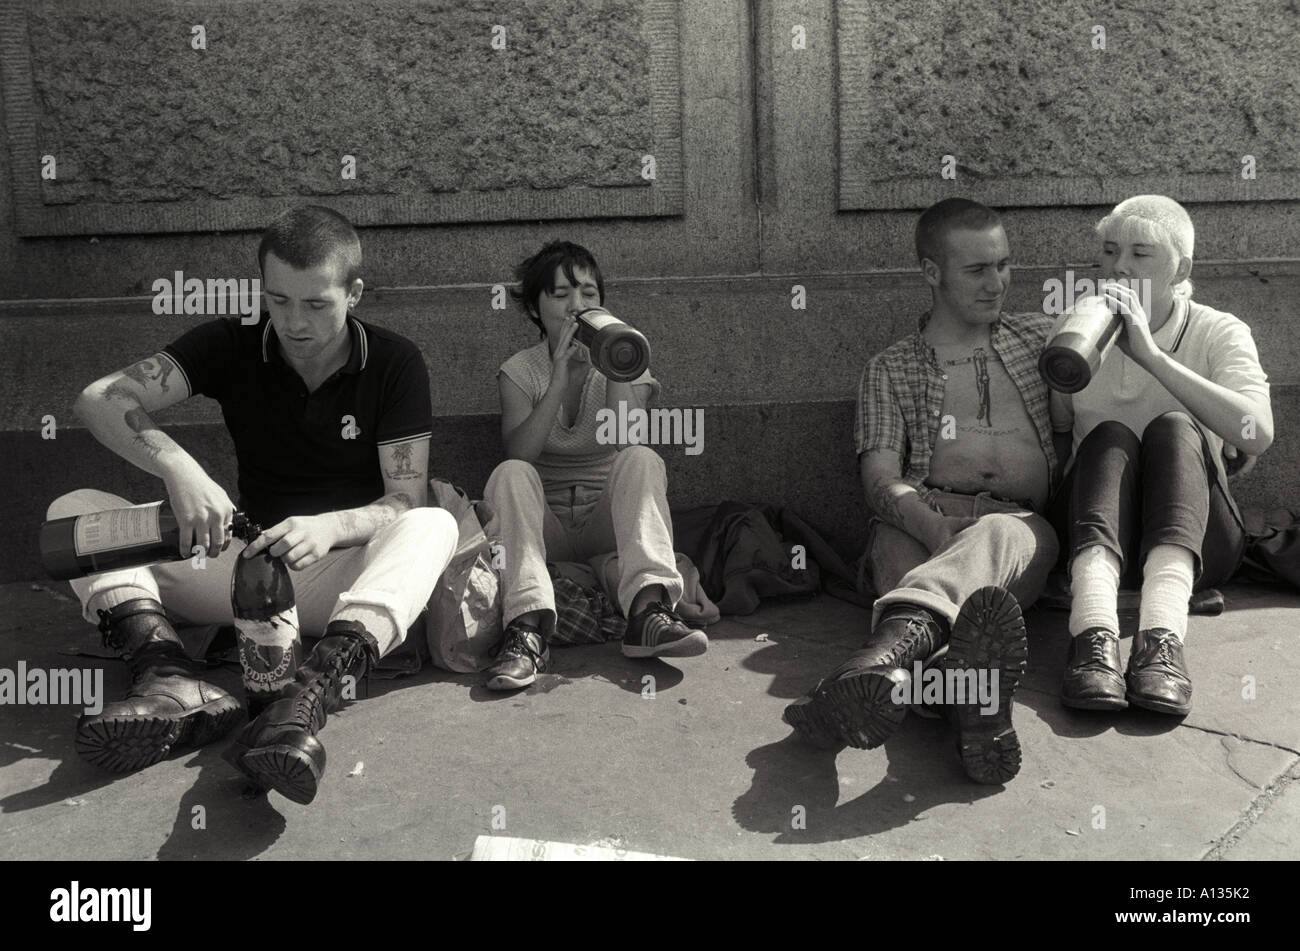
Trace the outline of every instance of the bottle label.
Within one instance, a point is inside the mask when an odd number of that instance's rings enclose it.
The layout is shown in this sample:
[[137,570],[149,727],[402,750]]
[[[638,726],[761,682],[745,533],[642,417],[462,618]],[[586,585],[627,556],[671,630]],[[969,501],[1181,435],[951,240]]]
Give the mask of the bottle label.
[[620,326],[624,323],[604,310],[591,309],[583,312],[579,315],[579,319],[591,326],[594,332],[599,333],[603,328],[614,326]]
[[82,556],[158,543],[161,539],[159,517],[161,502],[146,505],[87,514],[77,517],[74,526],[74,545],[76,556]]
[[281,688],[292,682],[300,662],[301,643],[298,634],[298,621],[296,607],[290,607],[268,620],[254,620],[236,617],[235,622],[245,688],[250,692],[262,695],[278,692]]

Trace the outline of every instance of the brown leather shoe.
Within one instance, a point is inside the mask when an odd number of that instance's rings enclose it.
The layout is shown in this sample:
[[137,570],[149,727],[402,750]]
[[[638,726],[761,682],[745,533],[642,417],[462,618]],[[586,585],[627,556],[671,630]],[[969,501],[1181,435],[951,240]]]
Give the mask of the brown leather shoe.
[[916,661],[925,662],[946,640],[946,623],[922,607],[909,605],[892,606],[871,634],[864,648],[852,654],[810,692],[785,708],[782,719],[812,744],[828,749],[839,749],[846,745],[865,750],[878,747],[888,739],[904,718],[908,704],[895,702],[895,691],[910,696],[911,668]]
[[1126,675],[1128,701],[1135,706],[1156,712],[1182,716],[1190,712],[1192,688],[1184,656],[1182,643],[1174,632],[1160,627],[1136,633]]
[[1121,670],[1118,635],[1102,627],[1092,627],[1072,638],[1063,679],[1061,699],[1065,706],[1077,709],[1110,711],[1127,709],[1128,704],[1125,695],[1125,680]]

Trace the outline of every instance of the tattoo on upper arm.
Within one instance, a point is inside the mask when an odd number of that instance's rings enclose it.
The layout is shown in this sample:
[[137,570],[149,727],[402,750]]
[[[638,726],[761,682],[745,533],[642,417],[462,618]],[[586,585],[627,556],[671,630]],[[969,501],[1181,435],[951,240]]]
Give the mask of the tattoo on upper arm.
[[395,465],[385,471],[386,478],[396,480],[419,479],[423,476],[413,467],[413,454],[414,446],[410,443],[404,443],[392,447]]
[[168,378],[175,369],[174,365],[170,360],[149,358],[123,370],[123,374],[130,378],[143,388],[147,388],[150,382],[157,382],[163,392],[168,392],[170,388]]
[[103,390],[103,396],[108,399],[113,399],[124,400],[139,404],[139,398],[137,393],[122,380],[116,380]]

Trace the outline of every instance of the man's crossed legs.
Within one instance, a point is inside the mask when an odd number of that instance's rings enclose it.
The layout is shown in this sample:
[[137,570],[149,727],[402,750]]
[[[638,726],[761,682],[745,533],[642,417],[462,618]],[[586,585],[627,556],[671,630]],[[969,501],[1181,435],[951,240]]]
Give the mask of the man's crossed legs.
[[[281,695],[244,729],[226,757],[250,777],[300,803],[313,800],[325,767],[325,751],[316,737],[330,713],[341,707],[348,678],[359,681],[377,660],[401,644],[458,544],[456,521],[444,509],[420,508],[404,512],[362,546],[334,550],[292,576],[301,631],[322,636]],[[224,735],[237,724],[244,704],[202,678],[203,662],[194,660],[168,619],[192,625],[232,624],[231,576],[243,544],[234,540],[226,552],[198,568],[189,560],[93,575],[70,582],[88,622],[99,623],[106,644],[117,648],[132,668],[132,687],[126,698],[78,721],[77,750],[89,761],[117,772],[139,769],[161,760],[173,748],[202,745]],[[78,490],[56,499],[46,517],[59,518],[134,504],[118,496],[95,490]],[[207,643],[190,643],[192,653],[201,655]]]
[[923,488],[921,497],[946,516],[978,517],[978,521],[958,533],[931,555],[911,536],[879,521],[873,526],[868,546],[869,569],[883,594],[874,605],[872,631],[865,644],[806,695],[786,708],[783,719],[809,741],[824,747],[874,748],[884,743],[901,722],[911,701],[922,692],[913,685],[914,671],[935,664],[943,689],[941,711],[954,726],[959,754],[968,775],[977,782],[1000,783],[1014,777],[1020,766],[1020,747],[1011,722],[1012,697],[1026,666],[1028,650],[1021,608],[1036,601],[1058,556],[1058,540],[1049,522],[1037,514],[984,494],[973,496]]

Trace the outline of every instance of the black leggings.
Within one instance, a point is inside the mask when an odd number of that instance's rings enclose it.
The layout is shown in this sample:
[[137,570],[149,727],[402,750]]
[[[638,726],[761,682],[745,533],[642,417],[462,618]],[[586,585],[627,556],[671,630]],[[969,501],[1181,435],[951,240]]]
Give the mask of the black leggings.
[[1176,544],[1194,554],[1195,591],[1223,584],[1236,572],[1242,558],[1246,538],[1239,514],[1218,476],[1216,462],[1206,438],[1187,413],[1171,411],[1149,422],[1140,440],[1125,424],[1109,420],[1095,427],[1081,443],[1073,467],[1052,504],[1050,516],[1061,538],[1065,568],[1083,551],[1099,545],[1115,554],[1120,561],[1123,585],[1140,588],[1146,555],[1158,544]]

